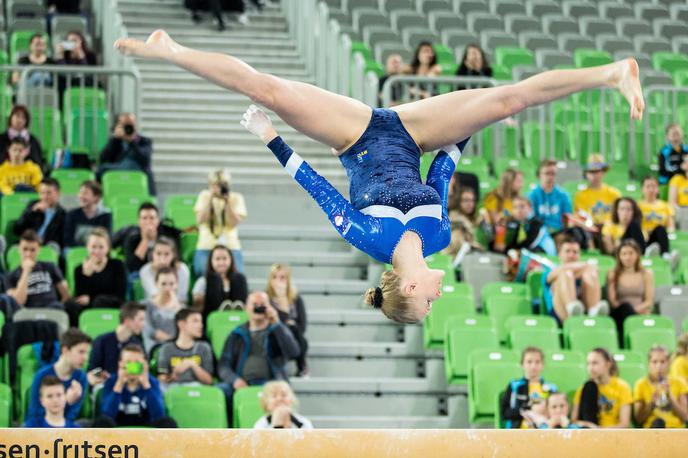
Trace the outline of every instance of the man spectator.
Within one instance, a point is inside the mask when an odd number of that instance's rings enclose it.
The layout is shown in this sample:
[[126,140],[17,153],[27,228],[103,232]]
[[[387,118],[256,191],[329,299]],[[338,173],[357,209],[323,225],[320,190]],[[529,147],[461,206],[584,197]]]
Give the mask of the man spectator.
[[81,184],[78,195],[79,207],[70,211],[66,214],[64,234],[64,247],[84,246],[91,230],[96,227],[104,227],[110,234],[112,226],[112,215],[101,207],[102,189],[99,183],[93,180],[88,180]]
[[153,152],[153,143],[151,139],[138,133],[137,121],[134,113],[120,113],[117,118],[112,137],[108,141],[100,155],[100,164],[96,174],[99,182],[105,172],[113,170],[134,170],[144,172],[147,176],[150,196],[156,194],[154,179],[151,164],[151,160]]
[[21,265],[10,274],[8,279],[10,287],[7,293],[21,306],[29,308],[64,308],[63,303],[70,298],[68,286],[58,266],[54,264],[37,260],[40,249],[40,239],[34,230],[27,230],[20,236],[19,251],[21,259]]
[[10,195],[17,191],[27,191],[34,192],[37,188],[42,179],[42,173],[40,167],[28,158],[29,154],[29,142],[23,137],[19,136],[11,139],[7,149],[8,159],[0,165],[0,193],[3,195]]
[[122,245],[125,257],[126,267],[130,273],[137,272],[149,261],[155,244],[159,237],[164,236],[174,241],[177,247],[177,252],[179,252],[180,237],[180,231],[173,227],[161,223],[157,206],[149,202],[145,202],[140,205],[138,212],[138,226],[129,230],[122,241]]
[[135,302],[128,302],[121,307],[119,313],[119,324],[114,331],[100,335],[94,340],[88,367],[89,371],[96,369],[102,370],[107,378],[117,372],[120,350],[128,345],[135,345],[142,346],[143,342],[141,336],[145,321],[145,306]]
[[66,412],[68,391],[58,377],[50,375],[44,377],[40,380],[39,395],[40,406],[44,409],[45,413],[43,417],[37,418],[26,418],[24,427],[31,428],[76,428],[80,426],[72,420],[66,417]]
[[55,244],[59,250],[63,246],[64,227],[66,215],[66,211],[60,204],[60,185],[58,181],[52,178],[44,178],[39,186],[39,199],[30,202],[14,225],[14,233],[19,236],[25,231],[29,229],[36,231],[40,239],[42,244]]
[[[402,57],[396,53],[388,55],[386,62],[385,74],[379,80],[379,105],[383,107],[382,98],[382,91],[385,83],[389,77],[403,74],[405,69]],[[396,105],[402,102],[403,94],[403,90],[402,85],[397,84],[392,86],[391,91],[391,97],[390,106]]]
[[684,144],[684,135],[683,130],[679,124],[675,123],[667,126],[666,131],[667,143],[663,146],[658,155],[659,173],[659,183],[662,185],[667,185],[672,177],[677,174],[682,172],[681,167],[684,156],[688,155],[688,144]]
[[559,232],[565,228],[565,215],[573,212],[571,200],[567,193],[555,184],[557,169],[556,161],[545,159],[540,162],[537,172],[539,183],[530,193],[529,198],[533,208],[534,216],[540,219],[551,233]]
[[214,382],[212,378],[214,362],[212,350],[209,344],[201,339],[203,332],[203,322],[201,312],[185,308],[178,311],[175,317],[175,321],[177,329],[177,339],[163,344],[158,355],[158,378],[161,383],[198,383],[210,385]]

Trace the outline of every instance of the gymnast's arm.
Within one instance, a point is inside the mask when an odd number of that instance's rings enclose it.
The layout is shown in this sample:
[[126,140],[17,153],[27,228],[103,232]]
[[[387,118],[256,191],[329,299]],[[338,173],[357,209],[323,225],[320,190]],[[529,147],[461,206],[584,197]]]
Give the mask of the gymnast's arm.
[[438,153],[432,163],[428,173],[426,184],[437,191],[442,202],[443,212],[446,212],[448,201],[449,182],[455,170],[462,153],[470,137],[461,142],[443,147]]

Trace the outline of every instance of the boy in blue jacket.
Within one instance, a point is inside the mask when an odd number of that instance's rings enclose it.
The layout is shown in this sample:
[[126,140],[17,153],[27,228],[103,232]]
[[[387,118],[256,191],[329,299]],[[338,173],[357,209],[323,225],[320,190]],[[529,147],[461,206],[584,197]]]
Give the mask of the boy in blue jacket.
[[57,376],[49,375],[42,378],[39,389],[40,403],[45,412],[45,416],[38,418],[30,418],[25,421],[24,427],[37,428],[76,428],[80,426],[73,421],[65,417],[65,412],[67,404],[66,391],[62,381]]

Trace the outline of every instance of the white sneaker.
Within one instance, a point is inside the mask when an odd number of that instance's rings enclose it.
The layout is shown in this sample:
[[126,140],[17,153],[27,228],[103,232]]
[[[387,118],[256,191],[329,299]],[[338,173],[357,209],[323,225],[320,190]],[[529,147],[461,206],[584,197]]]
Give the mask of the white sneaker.
[[581,301],[576,300],[571,302],[566,305],[566,309],[568,316],[575,316],[582,315],[584,311],[584,307]]
[[596,305],[589,309],[588,315],[592,317],[601,316],[608,316],[610,312],[609,303],[605,300],[600,300]]
[[247,14],[243,13],[238,16],[237,19],[238,22],[243,25],[248,25],[249,23],[249,18]]
[[672,270],[676,270],[679,266],[680,262],[680,255],[678,251],[677,250],[673,250],[670,252],[662,254],[662,258],[669,262],[671,266]]
[[658,243],[654,242],[652,244],[648,245],[644,253],[645,257],[655,257],[660,256],[661,252],[661,249]]

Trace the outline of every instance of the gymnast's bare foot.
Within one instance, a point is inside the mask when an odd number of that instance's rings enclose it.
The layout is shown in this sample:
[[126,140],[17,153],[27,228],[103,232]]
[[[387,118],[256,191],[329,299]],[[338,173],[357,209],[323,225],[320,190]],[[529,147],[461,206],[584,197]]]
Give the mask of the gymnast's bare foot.
[[639,76],[639,69],[636,59],[629,58],[622,61],[614,62],[613,67],[612,86],[617,88],[627,100],[630,106],[630,114],[632,119],[641,120],[645,106]]
[[165,31],[160,29],[153,32],[145,42],[136,39],[126,38],[116,40],[114,46],[119,52],[125,55],[137,57],[150,58],[166,59],[173,53],[181,48],[175,41],[171,39]]

